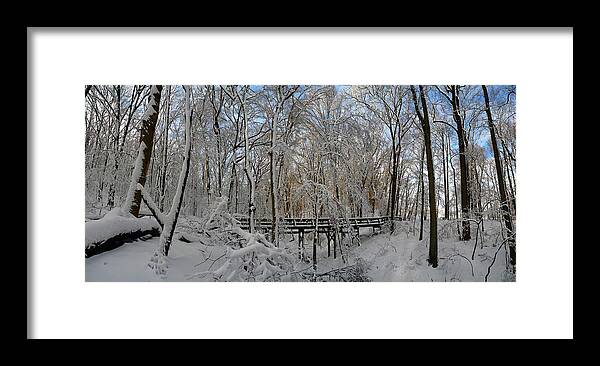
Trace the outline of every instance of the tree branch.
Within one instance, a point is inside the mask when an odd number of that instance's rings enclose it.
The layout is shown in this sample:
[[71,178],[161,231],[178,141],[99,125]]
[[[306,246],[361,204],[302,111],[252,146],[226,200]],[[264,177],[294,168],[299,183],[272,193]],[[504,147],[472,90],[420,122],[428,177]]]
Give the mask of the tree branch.
[[150,210],[151,212],[158,222],[162,230],[163,226],[164,228],[165,217],[156,204],[149,193],[145,189],[142,185],[138,183],[137,186],[141,192],[142,198]]
[[450,127],[458,134],[457,128],[452,125],[444,121],[439,120],[435,120],[432,122],[437,123],[441,123],[446,125]]

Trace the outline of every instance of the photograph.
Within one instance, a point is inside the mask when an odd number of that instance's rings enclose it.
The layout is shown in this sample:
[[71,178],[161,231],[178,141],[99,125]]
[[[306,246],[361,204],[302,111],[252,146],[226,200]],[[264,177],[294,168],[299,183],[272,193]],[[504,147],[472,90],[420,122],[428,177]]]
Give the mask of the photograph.
[[27,259],[27,339],[146,339],[201,340],[392,339],[402,340],[557,339],[574,340],[573,133],[573,28],[570,24],[545,28],[475,27],[244,27],[27,27],[28,208]]
[[85,105],[81,118],[85,125],[85,282],[203,281],[208,282],[517,282],[517,187],[516,114],[517,85],[473,85],[468,83],[451,85],[274,85],[85,85],[81,90]]

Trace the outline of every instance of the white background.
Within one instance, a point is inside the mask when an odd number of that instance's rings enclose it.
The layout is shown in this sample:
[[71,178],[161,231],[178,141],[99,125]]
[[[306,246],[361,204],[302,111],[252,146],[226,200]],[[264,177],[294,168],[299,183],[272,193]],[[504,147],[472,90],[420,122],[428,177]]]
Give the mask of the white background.
[[[573,338],[573,237],[572,233],[573,129],[573,29],[558,31],[417,31],[284,32],[279,34],[243,30],[220,32],[212,30],[158,31],[110,31],[29,29],[30,84],[29,116],[31,133],[32,183],[31,272],[32,287],[28,301],[32,301],[29,338],[246,338],[514,338]],[[517,84],[518,282],[514,283],[86,283],[84,277],[84,84],[153,84],[181,84]]]

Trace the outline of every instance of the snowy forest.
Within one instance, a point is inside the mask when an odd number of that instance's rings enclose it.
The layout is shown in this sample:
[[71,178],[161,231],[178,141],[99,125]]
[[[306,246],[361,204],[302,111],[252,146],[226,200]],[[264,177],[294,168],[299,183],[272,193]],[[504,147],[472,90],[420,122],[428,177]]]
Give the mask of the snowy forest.
[[85,281],[281,281],[290,282],[449,281],[516,281],[516,85],[86,85],[85,92]]

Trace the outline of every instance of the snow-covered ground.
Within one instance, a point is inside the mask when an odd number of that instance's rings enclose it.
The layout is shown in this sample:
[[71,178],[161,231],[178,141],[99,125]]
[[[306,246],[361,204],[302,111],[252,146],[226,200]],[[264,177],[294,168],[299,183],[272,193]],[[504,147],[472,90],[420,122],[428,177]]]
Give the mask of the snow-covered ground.
[[[488,281],[515,281],[514,276],[507,269],[507,256],[505,246],[501,246],[502,240],[499,221],[484,221],[483,246],[479,238],[473,261],[471,258],[475,241],[475,225],[471,225],[473,241],[458,241],[455,222],[441,220],[439,224],[439,239],[438,248],[439,264],[436,269],[427,264],[428,252],[428,233],[426,229],[422,241],[418,241],[418,231],[413,233],[413,223],[399,222],[394,234],[385,231],[374,235],[369,228],[361,231],[360,244],[342,248],[346,256],[333,259],[333,247],[329,258],[327,254],[327,242],[323,234],[317,252],[317,274],[322,274],[338,268],[344,268],[359,263],[365,269],[364,274],[370,281],[484,281],[489,268]],[[86,281],[215,281],[214,276],[202,272],[217,270],[227,259],[227,246],[214,241],[207,242],[191,234],[192,242],[178,241],[178,233],[189,233],[190,218],[182,217],[180,221],[167,259],[168,271],[166,276],[157,276],[149,265],[150,259],[158,246],[158,236],[149,240],[131,242],[113,250],[85,259]],[[280,246],[295,260],[293,264],[294,272],[312,274],[312,262],[298,260],[298,241],[287,234]],[[305,258],[312,258],[312,236],[308,233],[305,238]],[[284,281],[302,280],[297,277],[285,276]],[[320,281],[329,277],[319,277]]]

